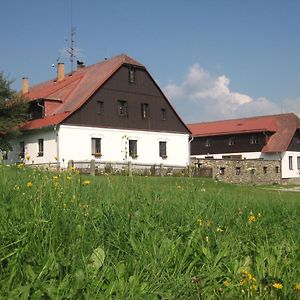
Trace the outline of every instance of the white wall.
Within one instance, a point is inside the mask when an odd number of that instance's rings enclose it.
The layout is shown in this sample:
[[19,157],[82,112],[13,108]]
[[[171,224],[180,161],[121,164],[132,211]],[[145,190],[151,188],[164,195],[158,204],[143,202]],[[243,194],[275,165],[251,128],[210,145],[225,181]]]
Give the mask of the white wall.
[[[297,157],[300,157],[300,152],[292,151],[287,151],[282,153],[282,178],[295,178],[300,177],[298,166],[300,169],[300,166],[297,165]],[[289,156],[293,157],[292,158],[292,168],[290,171],[289,162]]]
[[[166,165],[187,166],[189,163],[189,151],[188,134],[140,131],[126,130],[73,126],[61,125],[59,129],[59,157],[61,164],[66,167],[69,160],[81,161],[94,159],[105,162],[120,162],[133,161],[134,163],[151,164],[158,164],[162,163]],[[91,138],[101,138],[101,158],[95,158],[91,153]],[[129,139],[137,140],[137,152],[138,156],[135,160],[128,156]],[[167,141],[167,159],[162,159],[159,155],[159,141]]]
[[[27,164],[53,163],[56,162],[57,151],[56,142],[56,134],[53,128],[45,131],[29,132],[24,134],[20,136],[15,140],[11,142],[13,149],[14,150],[8,153],[8,158],[7,163],[15,163],[20,161],[19,155],[20,153],[20,142],[24,140],[25,146],[25,157],[24,162]],[[38,156],[38,139],[44,139],[44,156]],[[27,156],[30,159],[26,159]]]

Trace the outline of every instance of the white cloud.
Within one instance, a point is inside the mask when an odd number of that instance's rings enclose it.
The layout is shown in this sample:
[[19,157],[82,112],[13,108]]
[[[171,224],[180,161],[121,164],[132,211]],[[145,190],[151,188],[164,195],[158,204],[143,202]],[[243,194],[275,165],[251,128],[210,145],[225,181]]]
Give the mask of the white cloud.
[[[255,99],[246,94],[230,91],[230,80],[225,74],[215,78],[211,75],[198,64],[194,64],[189,69],[182,83],[178,84],[169,84],[162,89],[185,122],[196,122],[225,119],[259,115],[263,115],[281,113],[283,106],[271,101],[264,97],[260,97]],[[300,98],[295,101],[286,100],[284,107],[285,112],[293,112],[297,113],[296,108],[300,113]]]

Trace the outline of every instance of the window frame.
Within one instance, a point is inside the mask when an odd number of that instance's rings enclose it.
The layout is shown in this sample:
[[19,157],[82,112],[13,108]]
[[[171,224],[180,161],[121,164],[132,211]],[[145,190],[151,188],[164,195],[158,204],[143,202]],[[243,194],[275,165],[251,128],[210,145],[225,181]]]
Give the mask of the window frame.
[[97,108],[97,113],[98,115],[102,115],[104,111],[104,102],[102,101],[97,101],[97,106],[96,110]]
[[134,139],[129,139],[128,144],[128,152],[130,157],[134,159],[136,159],[138,157],[137,150],[137,144],[138,140]]
[[118,107],[118,115],[122,117],[128,117],[128,102],[125,100],[119,100],[117,101]]
[[161,119],[162,121],[166,121],[167,119],[167,112],[166,108],[161,108]]
[[44,140],[45,139],[41,138],[39,139],[38,140],[38,155],[36,156],[40,157],[43,157],[44,155]]
[[228,145],[231,146],[235,145],[235,136],[231,136],[230,138],[229,136]]
[[159,141],[159,156],[163,159],[167,159],[168,155],[167,157],[167,142],[165,141]]
[[149,104],[147,103],[141,103],[141,113],[142,119],[148,119],[150,114],[149,113]]
[[206,138],[205,143],[205,147],[211,147],[211,139],[210,138]]
[[101,149],[102,143],[101,138],[95,137],[91,137],[91,155],[93,155],[95,157],[101,157],[102,155]]
[[288,156],[289,170],[293,170],[293,156]]
[[136,69],[133,67],[129,67],[128,70],[128,80],[129,84],[135,84],[136,82]]
[[251,135],[250,142],[250,144],[258,144],[258,137],[255,133],[254,135]]

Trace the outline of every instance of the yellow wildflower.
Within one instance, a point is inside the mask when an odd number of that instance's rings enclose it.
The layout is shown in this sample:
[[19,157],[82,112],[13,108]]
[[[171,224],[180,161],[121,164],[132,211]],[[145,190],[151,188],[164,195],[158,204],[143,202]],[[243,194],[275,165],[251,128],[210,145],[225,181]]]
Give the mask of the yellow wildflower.
[[26,160],[30,161],[28,160],[30,160],[30,155],[26,155]]
[[33,186],[32,182],[28,182],[27,185],[28,188],[31,188]]
[[218,232],[223,232],[224,231],[219,225],[216,230]]
[[231,282],[230,279],[226,279],[223,283],[224,286],[226,287],[230,286]]
[[16,190],[20,190],[20,186],[16,185],[15,185],[14,189]]
[[90,180],[84,180],[82,183],[83,186],[86,186],[90,184]]
[[272,286],[276,289],[282,289],[283,287],[284,286],[280,283],[274,283]]
[[251,212],[249,216],[248,217],[248,222],[251,223],[255,222],[256,220],[256,219],[255,215]]
[[200,218],[198,218],[196,222],[199,226],[202,226],[204,223],[204,221]]
[[66,178],[67,180],[71,180],[73,178],[71,176],[67,176]]
[[58,180],[60,178],[57,176],[53,176],[53,180]]
[[295,285],[295,290],[300,293],[300,283],[298,284]]

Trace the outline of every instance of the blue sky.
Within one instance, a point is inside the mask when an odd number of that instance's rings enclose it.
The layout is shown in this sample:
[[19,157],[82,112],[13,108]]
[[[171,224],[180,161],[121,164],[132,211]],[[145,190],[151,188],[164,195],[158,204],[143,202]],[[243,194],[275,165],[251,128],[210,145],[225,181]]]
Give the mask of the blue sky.
[[[81,50],[79,56],[88,65],[121,53],[126,53],[144,64],[186,122],[192,122],[286,112],[294,112],[300,115],[300,1],[296,0],[187,0],[117,1],[73,0],[73,22],[76,29],[76,46]],[[2,1],[1,5],[0,30],[1,41],[0,54],[0,70],[16,81],[12,85],[17,90],[21,85],[21,77],[28,76],[31,85],[55,77],[55,69],[51,67],[58,57],[64,62],[69,70],[68,58],[60,50],[67,46],[65,39],[69,37],[70,23],[71,0],[54,0],[48,1],[36,0],[20,1],[14,0]]]

